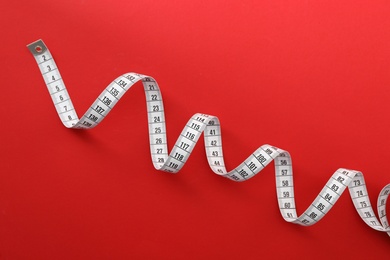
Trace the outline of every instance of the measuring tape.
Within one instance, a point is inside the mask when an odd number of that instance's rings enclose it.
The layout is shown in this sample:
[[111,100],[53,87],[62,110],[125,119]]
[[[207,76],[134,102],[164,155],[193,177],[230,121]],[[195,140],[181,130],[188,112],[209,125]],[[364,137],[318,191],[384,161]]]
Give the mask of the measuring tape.
[[222,149],[222,143],[219,119],[215,116],[197,113],[188,121],[170,153],[168,153],[164,110],[161,92],[157,83],[152,77],[135,73],[127,73],[117,78],[108,85],[82,117],[78,117],[57,66],[49,50],[41,39],[27,46],[35,58],[58,114],[65,127],[77,129],[91,129],[98,125],[108,114],[120,99],[136,82],[141,81],[145,92],[147,108],[151,157],[154,167],[158,170],[176,173],[183,167],[200,137],[203,132],[207,159],[213,172],[228,179],[239,182],[247,180],[253,177],[272,161],[274,161],[278,204],[282,216],[288,222],[305,226],[313,225],[323,218],[336,202],[344,191],[348,187],[354,206],[360,216],[367,225],[376,230],[386,232],[390,237],[390,229],[386,214],[386,204],[390,191],[390,184],[386,185],[380,192],[377,204],[379,215],[379,222],[371,205],[363,175],[358,171],[340,168],[330,178],[311,205],[299,217],[296,211],[293,180],[292,161],[289,153],[279,148],[269,145],[263,145],[254,152],[242,163],[232,171],[227,171],[225,167]]

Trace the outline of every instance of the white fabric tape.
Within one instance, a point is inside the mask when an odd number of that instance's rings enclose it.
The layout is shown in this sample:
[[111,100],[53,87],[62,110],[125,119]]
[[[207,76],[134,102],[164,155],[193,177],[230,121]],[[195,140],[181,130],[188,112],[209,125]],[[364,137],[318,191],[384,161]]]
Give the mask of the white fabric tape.
[[158,170],[174,173],[178,172],[186,162],[202,133],[204,134],[205,146],[208,163],[214,173],[238,182],[247,180],[254,176],[272,161],[274,161],[278,203],[281,214],[286,221],[305,226],[313,225],[323,218],[336,202],[348,186],[353,203],[359,215],[367,225],[376,230],[386,232],[390,237],[390,229],[386,214],[386,204],[390,191],[390,184],[386,185],[380,192],[377,205],[379,216],[378,220],[371,205],[363,175],[358,171],[339,168],[331,177],[309,207],[299,217],[296,211],[294,193],[292,162],[290,154],[286,151],[270,145],[263,145],[259,148],[237,167],[229,172],[225,167],[222,149],[222,143],[219,119],[215,116],[197,113],[191,117],[178,138],[174,147],[170,153],[168,152],[165,122],[165,115],[161,92],[157,83],[152,77],[135,73],[127,73],[117,78],[108,85],[83,116],[79,119],[56,64],[50,52],[41,39],[27,46],[33,55],[37,63],[58,114],[65,127],[79,129],[89,129],[98,125],[108,114],[124,94],[138,81],[142,82],[144,88],[146,99],[149,129],[150,152],[154,167]]

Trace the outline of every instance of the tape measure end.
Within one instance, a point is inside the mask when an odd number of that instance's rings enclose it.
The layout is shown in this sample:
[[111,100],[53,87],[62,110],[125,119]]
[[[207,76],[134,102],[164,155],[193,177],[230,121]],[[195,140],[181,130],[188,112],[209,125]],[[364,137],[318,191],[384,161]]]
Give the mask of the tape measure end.
[[28,48],[33,55],[39,55],[44,53],[45,51],[46,53],[47,48],[43,41],[40,39],[36,41],[27,45]]

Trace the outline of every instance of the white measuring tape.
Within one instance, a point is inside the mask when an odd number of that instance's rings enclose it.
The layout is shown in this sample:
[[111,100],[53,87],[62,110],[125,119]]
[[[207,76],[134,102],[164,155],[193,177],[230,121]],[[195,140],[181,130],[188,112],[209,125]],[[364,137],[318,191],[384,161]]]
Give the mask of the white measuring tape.
[[379,222],[371,205],[362,172],[340,168],[330,178],[311,205],[299,217],[296,212],[294,193],[292,164],[290,155],[287,151],[268,145],[261,146],[242,163],[233,170],[228,172],[225,167],[222,149],[222,143],[219,119],[214,116],[197,113],[188,121],[171,152],[168,154],[164,110],[162,96],[157,83],[152,77],[135,73],[127,73],[119,77],[109,84],[87,111],[80,119],[77,115],[53,57],[41,39],[27,46],[33,55],[38,65],[58,114],[62,122],[67,128],[88,129],[95,127],[105,118],[119,100],[136,82],[141,81],[145,90],[148,118],[150,148],[153,165],[156,169],[168,172],[175,173],[181,169],[187,160],[202,133],[204,134],[206,153],[209,165],[215,173],[222,176],[238,182],[247,180],[254,176],[272,161],[274,160],[278,203],[281,214],[286,221],[305,226],[313,225],[323,218],[336,202],[344,191],[348,187],[353,203],[359,215],[367,225],[376,230],[386,232],[390,237],[390,229],[386,214],[386,202],[390,193],[390,184],[386,185],[380,192],[377,204],[379,215]]

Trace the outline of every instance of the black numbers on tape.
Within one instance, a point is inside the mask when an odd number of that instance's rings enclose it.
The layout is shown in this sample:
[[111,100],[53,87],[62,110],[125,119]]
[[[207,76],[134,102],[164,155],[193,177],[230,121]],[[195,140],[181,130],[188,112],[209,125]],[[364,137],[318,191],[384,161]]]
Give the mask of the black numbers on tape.
[[100,114],[104,113],[105,111],[105,109],[98,105],[97,105],[95,109],[96,112]]
[[112,100],[105,96],[104,96],[102,101],[105,105],[110,106],[110,105],[112,101]]
[[110,91],[109,91],[111,94],[112,95],[115,97],[117,97],[119,93],[119,89],[118,91],[115,87],[112,87]]

